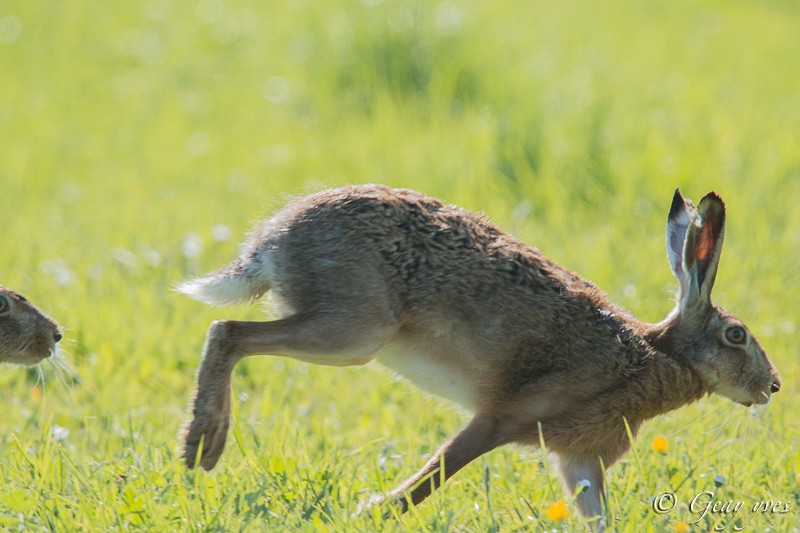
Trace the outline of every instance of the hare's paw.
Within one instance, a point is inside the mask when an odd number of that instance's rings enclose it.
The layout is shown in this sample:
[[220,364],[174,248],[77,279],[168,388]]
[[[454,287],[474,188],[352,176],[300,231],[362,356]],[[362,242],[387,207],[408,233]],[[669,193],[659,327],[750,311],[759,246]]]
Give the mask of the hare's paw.
[[[182,457],[185,461],[187,468],[195,468],[199,455],[200,466],[207,470],[213,469],[224,451],[229,424],[229,413],[224,401],[221,406],[212,407],[210,403],[202,402],[198,394],[193,411],[193,419],[186,426],[183,431],[184,439],[184,444]],[[199,451],[202,442],[202,452]]]
[[394,518],[401,515],[408,510],[408,502],[404,495],[398,496],[375,494],[369,498],[366,502],[362,502],[358,507],[356,513],[358,515],[379,513],[383,520]]
[[[228,427],[227,420],[219,425],[209,424],[202,420],[194,419],[184,430],[185,440],[182,457],[184,458],[187,467],[191,469],[195,467],[199,455],[200,465],[206,470],[213,469],[224,451]],[[202,444],[202,453],[198,453]]]
[[364,514],[372,514],[377,507],[385,500],[385,496],[381,494],[372,494],[366,501],[362,500],[358,505],[355,512],[352,516],[356,516]]
[[409,510],[409,502],[405,494],[401,494],[399,495],[391,495],[380,502],[380,505],[383,512],[382,515],[384,519],[388,519],[397,517],[405,513]]

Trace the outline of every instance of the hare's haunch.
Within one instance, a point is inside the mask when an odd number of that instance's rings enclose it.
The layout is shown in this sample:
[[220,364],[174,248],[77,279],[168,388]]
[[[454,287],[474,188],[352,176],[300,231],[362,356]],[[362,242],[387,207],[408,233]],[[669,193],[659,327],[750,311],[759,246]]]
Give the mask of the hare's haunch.
[[55,346],[62,337],[58,324],[18,293],[0,285],[0,362],[4,362],[25,365],[34,365],[49,357],[55,353]]
[[329,190],[292,201],[252,233],[239,258],[225,268],[181,285],[178,290],[203,302],[220,305],[249,302],[270,291],[282,318],[266,322],[216,321],[208,330],[192,406],[193,419],[185,429],[185,461],[189,467],[214,468],[224,448],[229,423],[231,370],[242,357],[255,354],[281,355],[324,365],[357,365],[376,359],[424,389],[457,402],[475,414],[469,424],[439,450],[429,463],[389,495],[401,511],[427,497],[438,485],[474,459],[500,445],[513,442],[538,446],[541,438],[557,458],[567,490],[588,479],[576,501],[584,517],[602,514],[603,472],[629,450],[626,422],[635,435],[644,421],[716,392],[744,405],[765,404],[780,387],[779,375],[756,340],[739,319],[710,302],[723,240],[726,206],[714,192],[705,196],[696,208],[676,191],[667,220],[667,246],[670,265],[680,285],[675,309],[658,324],[643,323],[612,303],[592,283],[563,268],[478,215],[409,190],[363,185]]

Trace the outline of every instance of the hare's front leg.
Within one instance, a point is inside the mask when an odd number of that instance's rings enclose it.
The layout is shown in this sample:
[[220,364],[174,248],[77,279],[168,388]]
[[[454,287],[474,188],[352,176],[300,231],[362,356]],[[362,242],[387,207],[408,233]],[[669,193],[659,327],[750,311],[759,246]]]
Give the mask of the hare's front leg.
[[595,518],[599,519],[592,528],[597,531],[601,531],[605,529],[603,514],[604,487],[603,472],[599,457],[589,458],[582,458],[559,455],[558,460],[560,470],[566,487],[572,495],[575,490],[580,491],[576,498],[576,504],[582,516],[588,519]]
[[245,356],[259,354],[283,355],[313,363],[340,366],[368,363],[374,353],[397,332],[398,326],[386,313],[368,311],[363,313],[308,313],[268,322],[215,321],[207,332],[201,365],[197,377],[197,386],[192,403],[192,420],[183,430],[185,441],[183,456],[188,467],[194,468],[201,443],[203,441],[200,465],[209,471],[216,465],[224,449],[229,425],[232,369]]

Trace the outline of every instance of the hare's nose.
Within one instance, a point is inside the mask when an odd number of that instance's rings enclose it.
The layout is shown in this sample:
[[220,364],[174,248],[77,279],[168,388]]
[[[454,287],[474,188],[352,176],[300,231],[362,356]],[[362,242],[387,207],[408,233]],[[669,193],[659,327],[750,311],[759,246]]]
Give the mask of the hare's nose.
[[771,387],[771,392],[774,393],[778,392],[780,390],[781,386],[781,385],[778,381],[774,381]]
[[[54,332],[54,340],[57,344],[63,337],[62,334],[60,332],[56,332],[55,334]],[[774,389],[774,386],[773,387]]]

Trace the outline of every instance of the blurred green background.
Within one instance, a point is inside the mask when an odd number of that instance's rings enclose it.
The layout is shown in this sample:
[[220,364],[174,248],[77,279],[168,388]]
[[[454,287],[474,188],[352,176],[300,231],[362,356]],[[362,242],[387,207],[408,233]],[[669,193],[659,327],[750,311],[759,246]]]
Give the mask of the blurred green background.
[[[0,283],[19,290],[55,316],[66,328],[64,351],[74,370],[45,365],[42,372],[11,367],[0,368],[3,420],[0,435],[0,527],[24,530],[386,530],[483,531],[582,527],[574,511],[560,524],[542,514],[548,503],[564,497],[551,466],[541,454],[515,449],[494,452],[462,472],[439,494],[399,523],[353,514],[359,502],[405,478],[467,419],[462,413],[379,370],[319,368],[276,358],[255,358],[237,366],[234,387],[238,395],[236,431],[216,472],[185,473],[174,452],[206,327],[213,318],[263,318],[261,309],[209,309],[170,290],[179,280],[228,263],[247,229],[293,195],[344,183],[377,182],[416,189],[477,211],[605,289],[613,299],[644,320],[657,321],[670,309],[674,286],[663,245],[666,215],[675,186],[696,200],[713,188],[728,202],[728,227],[715,298],[746,321],[782,372],[784,387],[768,408],[751,412],[714,397],[645,425],[635,451],[609,474],[611,512],[620,531],[673,530],[685,522],[702,531],[724,523],[732,517],[693,515],[687,502],[719,473],[728,480],[720,497],[753,502],[767,498],[793,502],[791,514],[759,513],[747,527],[782,531],[800,527],[800,427],[797,422],[800,227],[800,4],[792,1],[551,2],[533,1],[327,1],[153,0],[122,2],[0,1]],[[681,503],[671,514],[656,515],[647,501],[662,490],[676,490]],[[648,443],[659,433],[671,441],[667,455],[654,454]]]

